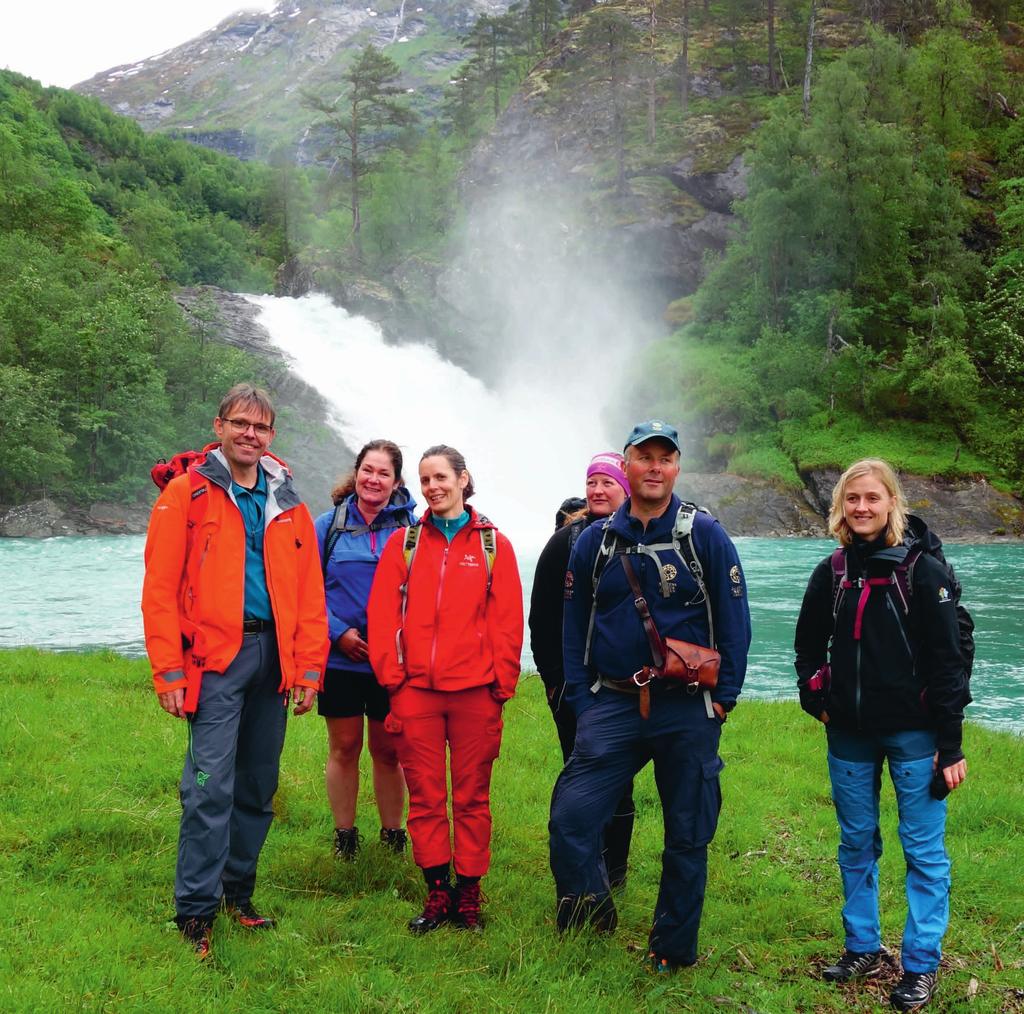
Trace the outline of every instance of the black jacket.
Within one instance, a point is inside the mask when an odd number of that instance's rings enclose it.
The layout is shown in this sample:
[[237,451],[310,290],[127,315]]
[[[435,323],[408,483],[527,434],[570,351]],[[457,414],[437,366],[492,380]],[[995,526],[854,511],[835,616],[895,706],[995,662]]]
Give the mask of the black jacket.
[[538,558],[531,594],[529,618],[531,652],[541,678],[548,689],[561,687],[564,682],[562,636],[565,575],[568,568],[574,531],[576,535],[597,518],[589,513],[584,517],[582,525],[576,522],[564,525],[551,536]]
[[[843,591],[833,629],[833,575],[830,556],[814,569],[804,597],[795,636],[796,664],[802,707],[817,718],[825,710],[836,728],[881,733],[924,728],[936,729],[939,749],[948,764],[959,758],[964,705],[970,700],[965,669],[960,652],[957,617],[946,571],[936,560],[922,552],[912,569],[910,614],[905,616],[898,591],[892,584],[872,587],[864,609],[860,642],[853,637],[861,590],[856,587]],[[868,544],[858,540],[846,552],[848,577],[855,585],[861,577],[890,577],[903,551],[925,541],[917,531],[895,552],[886,548],[882,538]],[[814,693],[806,687],[807,680],[828,660],[831,666],[830,689]]]

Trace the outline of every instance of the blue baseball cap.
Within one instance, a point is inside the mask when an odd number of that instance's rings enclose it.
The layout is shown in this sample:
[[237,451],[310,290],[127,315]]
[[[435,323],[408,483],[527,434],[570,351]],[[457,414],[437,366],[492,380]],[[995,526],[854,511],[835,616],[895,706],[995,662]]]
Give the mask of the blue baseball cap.
[[627,439],[624,450],[629,447],[638,445],[650,439],[659,438],[666,440],[674,446],[677,451],[681,452],[677,430],[672,426],[660,420],[654,419],[636,424]]

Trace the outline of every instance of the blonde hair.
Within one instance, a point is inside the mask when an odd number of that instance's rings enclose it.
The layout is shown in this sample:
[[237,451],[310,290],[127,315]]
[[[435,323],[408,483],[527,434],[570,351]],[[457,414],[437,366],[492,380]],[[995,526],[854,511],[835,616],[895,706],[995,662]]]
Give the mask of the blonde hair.
[[827,530],[845,547],[853,543],[853,536],[845,519],[844,504],[846,489],[849,483],[866,475],[875,475],[882,483],[894,501],[885,532],[885,541],[888,546],[895,546],[902,543],[907,523],[907,504],[905,495],[895,471],[890,464],[882,459],[869,458],[858,461],[849,466],[841,476],[833,489]]

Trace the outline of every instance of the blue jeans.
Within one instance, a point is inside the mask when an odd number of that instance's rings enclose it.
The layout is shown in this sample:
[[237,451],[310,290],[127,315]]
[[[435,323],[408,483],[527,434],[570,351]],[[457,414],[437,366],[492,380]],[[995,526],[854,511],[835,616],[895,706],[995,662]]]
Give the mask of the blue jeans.
[[574,749],[554,788],[550,819],[550,861],[558,898],[592,896],[599,901],[609,897],[609,879],[602,855],[603,832],[633,777],[652,759],[665,824],[661,882],[649,939],[651,949],[675,962],[689,964],[696,960],[698,932],[707,882],[707,846],[714,836],[721,806],[720,773],[724,765],[718,755],[721,722],[707,717],[702,696],[679,690],[653,695],[649,720],[640,717],[637,697],[602,687],[594,703],[579,717]]
[[902,965],[906,971],[922,973],[936,970],[941,957],[941,942],[949,919],[950,862],[944,846],[946,800],[936,800],[929,793],[936,743],[935,733],[924,729],[874,735],[827,728],[829,769],[840,834],[838,861],[841,872],[845,902],[842,912],[848,951],[873,952],[882,947],[878,898],[878,860],[882,853],[882,839],[879,825],[879,801],[883,760],[887,759],[898,805],[898,831],[907,867],[905,887],[908,909],[902,944]]
[[182,808],[175,887],[176,914],[183,917],[215,915],[223,895],[232,904],[250,901],[255,884],[257,861],[273,817],[273,799],[278,784],[279,762],[284,742],[287,712],[279,690],[280,670],[275,633],[246,634],[237,656],[223,673],[204,673],[197,710],[190,722],[190,739],[180,786]]

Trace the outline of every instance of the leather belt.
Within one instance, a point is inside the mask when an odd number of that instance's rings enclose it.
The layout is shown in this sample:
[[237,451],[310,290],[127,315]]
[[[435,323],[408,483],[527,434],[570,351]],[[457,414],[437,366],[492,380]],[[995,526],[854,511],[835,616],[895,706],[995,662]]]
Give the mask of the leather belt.
[[[602,685],[618,692],[639,696],[639,709],[641,718],[646,719],[650,717],[650,693],[649,680],[645,683],[638,683],[636,679],[632,677],[625,679],[615,679],[599,673],[599,680]],[[675,689],[683,684],[667,680],[663,682],[665,692]]]
[[274,620],[250,619],[244,619],[242,625],[244,634],[255,634],[274,630]]

